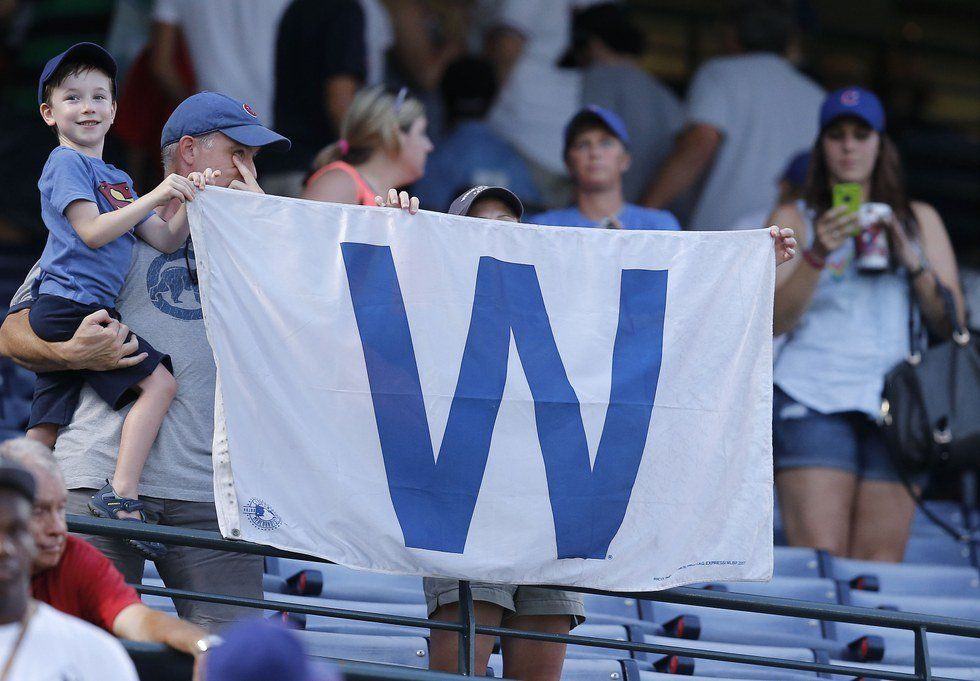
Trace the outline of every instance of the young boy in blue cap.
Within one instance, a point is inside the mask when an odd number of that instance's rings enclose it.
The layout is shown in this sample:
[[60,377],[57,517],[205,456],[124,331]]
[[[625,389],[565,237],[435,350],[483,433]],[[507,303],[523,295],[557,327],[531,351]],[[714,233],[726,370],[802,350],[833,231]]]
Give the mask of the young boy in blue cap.
[[624,122],[615,112],[591,104],[576,113],[567,124],[564,134],[564,159],[573,183],[574,204],[568,208],[553,210],[531,217],[530,222],[544,225],[638,229],[680,230],[680,226],[674,215],[668,211],[645,208],[626,202],[623,193],[623,178],[630,167],[629,136]]
[[[41,118],[57,133],[59,144],[50,154],[39,181],[42,217],[50,233],[40,261],[41,272],[34,284],[36,299],[28,314],[32,330],[45,341],[68,341],[84,317],[103,308],[116,319],[115,302],[130,264],[136,235],[162,252],[174,252],[188,237],[187,209],[182,208],[166,222],[153,211],[177,199],[182,205],[215,176],[211,169],[185,177],[172,174],[145,196],[138,198],[128,174],[101,160],[105,138],[116,114],[115,87],[116,64],[110,54],[94,43],[79,43],[47,62],[39,80],[38,96]],[[140,338],[138,352],[146,357],[135,366],[103,372],[73,371],[38,374],[28,434],[52,447],[59,427],[70,422],[82,384],[87,382],[114,410],[133,404],[125,419],[114,474],[88,503],[96,516],[146,522],[138,496],[138,485],[146,459],[177,389],[168,358]],[[132,540],[131,545],[148,558],[158,558],[166,551],[162,544]]]

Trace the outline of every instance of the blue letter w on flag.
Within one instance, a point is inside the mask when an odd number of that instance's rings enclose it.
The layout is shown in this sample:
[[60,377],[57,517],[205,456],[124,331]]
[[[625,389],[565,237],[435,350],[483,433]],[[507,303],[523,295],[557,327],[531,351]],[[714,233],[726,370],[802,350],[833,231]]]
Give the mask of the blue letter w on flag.
[[594,465],[591,465],[579,401],[569,381],[555,341],[534,267],[483,257],[479,263],[472,314],[457,383],[438,459],[434,457],[414,350],[401,291],[389,247],[344,242],[342,251],[364,355],[386,472],[394,508],[408,547],[462,554],[485,470],[493,429],[503,393],[512,333],[534,402],[536,428],[544,460],[557,541],[557,558],[603,558],[623,521],[645,446],[660,371],[667,281],[667,271],[629,270],[622,271],[619,320],[612,358],[611,395]]

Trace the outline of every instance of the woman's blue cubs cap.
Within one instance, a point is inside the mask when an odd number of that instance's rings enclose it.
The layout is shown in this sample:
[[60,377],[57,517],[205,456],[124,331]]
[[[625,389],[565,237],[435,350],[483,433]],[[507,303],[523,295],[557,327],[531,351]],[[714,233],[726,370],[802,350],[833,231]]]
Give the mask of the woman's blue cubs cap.
[[820,113],[820,127],[821,131],[825,129],[832,123],[842,117],[854,117],[864,122],[874,130],[881,132],[885,129],[885,114],[881,102],[875,94],[868,90],[853,86],[837,90],[829,94],[822,105]]

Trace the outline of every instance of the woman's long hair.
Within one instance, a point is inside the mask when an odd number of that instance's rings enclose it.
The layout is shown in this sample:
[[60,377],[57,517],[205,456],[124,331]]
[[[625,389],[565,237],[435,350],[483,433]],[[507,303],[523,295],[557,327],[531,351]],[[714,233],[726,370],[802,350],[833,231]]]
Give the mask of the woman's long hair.
[[396,156],[400,150],[398,131],[408,132],[414,122],[425,115],[424,107],[420,100],[407,94],[407,89],[403,89],[395,95],[380,87],[374,87],[358,91],[340,125],[340,139],[322,150],[314,160],[314,170],[337,160],[342,160],[352,165],[364,163],[377,151],[382,150]]
[[[918,225],[907,195],[905,178],[900,155],[896,145],[883,130],[879,133],[880,139],[878,154],[871,176],[869,196],[865,197],[865,201],[886,203],[891,206],[896,216],[908,235],[914,238],[918,237]],[[818,135],[811,154],[811,161],[803,194],[805,203],[819,215],[832,207],[831,180],[823,150],[823,140],[826,133],[826,129]]]

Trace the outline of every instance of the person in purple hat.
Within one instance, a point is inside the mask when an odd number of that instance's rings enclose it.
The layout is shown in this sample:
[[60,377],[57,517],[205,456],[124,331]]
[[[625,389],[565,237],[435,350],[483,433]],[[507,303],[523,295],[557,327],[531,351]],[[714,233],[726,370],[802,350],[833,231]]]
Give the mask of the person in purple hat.
[[646,208],[625,202],[623,191],[623,177],[630,168],[629,137],[624,121],[615,113],[599,106],[590,105],[577,112],[566,125],[564,136],[564,159],[572,181],[574,204],[567,208],[548,211],[531,217],[529,221],[535,224],[586,227],[607,227],[633,229],[679,230],[680,226],[675,216],[668,211]]
[[[173,253],[186,241],[189,231],[186,210],[182,204],[166,221],[155,210],[175,201],[184,204],[213,177],[210,168],[186,176],[170,173],[159,186],[139,198],[128,174],[101,160],[105,138],[115,118],[115,62],[109,53],[93,43],[79,43],[48,61],[39,79],[38,100],[42,119],[56,133],[59,144],[49,156],[39,181],[42,217],[49,233],[35,284],[36,298],[28,316],[32,332],[47,342],[67,342],[88,315],[101,310],[118,319],[115,302],[130,264],[136,237],[164,253]],[[101,517],[146,522],[137,490],[147,456],[177,390],[169,358],[137,335],[138,352],[146,356],[137,364],[105,371],[59,371],[38,373],[29,425],[29,436],[52,447],[60,427],[70,423],[83,382],[91,387],[115,410],[131,405],[125,418],[114,471],[89,501],[90,512]],[[161,557],[166,549],[159,543],[134,540],[129,543],[145,557]]]
[[[855,86],[832,92],[823,103],[802,200],[779,206],[769,220],[796,229],[804,255],[777,272],[774,327],[788,336],[774,365],[774,451],[775,477],[788,543],[825,549],[835,555],[874,560],[902,561],[915,505],[893,465],[877,422],[885,373],[909,354],[909,304],[915,304],[931,333],[948,338],[953,330],[936,282],[951,291],[962,317],[963,306],[955,257],[943,221],[930,205],[907,198],[898,151],[886,132],[884,110],[875,94]],[[855,213],[847,205],[833,206],[836,186],[859,190],[864,202]]]
[[[0,331],[0,352],[33,371],[87,370],[100,371],[140,364],[146,357],[129,337],[129,324],[151,345],[168,349],[178,390],[162,422],[140,481],[140,497],[147,520],[168,526],[216,531],[218,527],[213,494],[211,453],[215,391],[215,365],[204,327],[192,241],[188,239],[175,253],[162,253],[141,240],[135,241],[125,277],[114,303],[126,325],[100,308],[83,319],[71,339],[54,343],[43,341],[32,330],[28,317],[37,297],[33,287],[39,271],[35,266],[15,295]],[[165,125],[160,144],[166,172],[182,176],[211,169],[215,185],[261,193],[253,161],[257,153],[287,149],[290,141],[264,126],[249,104],[218,93],[203,92],[190,97],[178,106]],[[113,473],[124,421],[122,412],[115,411],[90,388],[84,385],[71,421],[60,431],[54,453],[68,489],[67,513],[88,513],[88,501]],[[253,598],[262,597],[262,557],[177,546],[155,561],[162,580],[171,587]],[[252,614],[247,608],[176,599],[177,614],[207,628]],[[113,562],[129,583],[141,581],[145,560],[122,540],[104,537],[85,537]],[[170,219],[181,209],[180,199],[158,209],[163,219]]]

